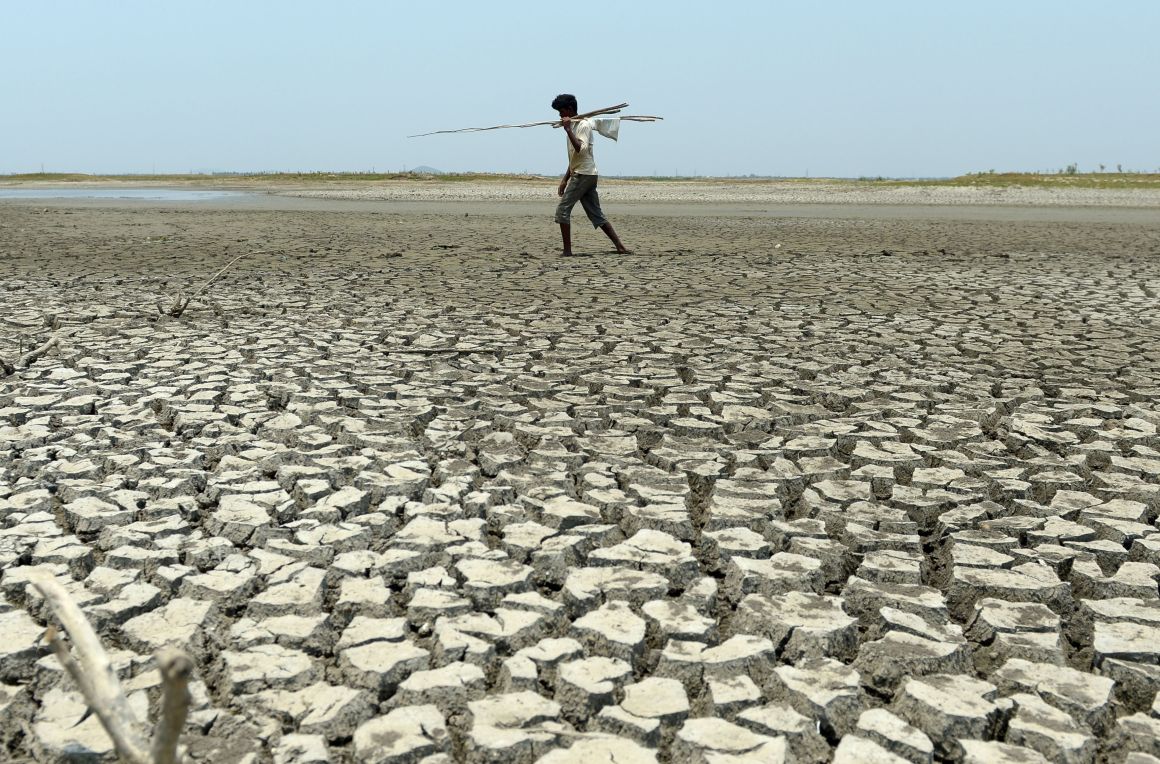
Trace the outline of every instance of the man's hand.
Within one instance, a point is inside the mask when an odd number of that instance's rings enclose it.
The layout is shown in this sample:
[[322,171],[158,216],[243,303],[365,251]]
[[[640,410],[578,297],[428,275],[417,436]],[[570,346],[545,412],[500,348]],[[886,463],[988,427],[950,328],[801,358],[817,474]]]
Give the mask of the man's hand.
[[558,187],[558,196],[562,197],[564,194],[567,186],[568,180],[566,176],[560,183]]

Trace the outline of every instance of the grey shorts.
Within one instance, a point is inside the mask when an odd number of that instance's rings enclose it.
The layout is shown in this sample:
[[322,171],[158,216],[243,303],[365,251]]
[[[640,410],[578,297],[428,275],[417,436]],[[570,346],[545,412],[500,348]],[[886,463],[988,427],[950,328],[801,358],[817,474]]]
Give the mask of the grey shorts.
[[569,180],[555,213],[555,222],[561,224],[569,224],[572,210],[577,202],[581,204],[585,212],[596,229],[608,222],[602,212],[597,191],[598,175],[586,175],[574,174]]

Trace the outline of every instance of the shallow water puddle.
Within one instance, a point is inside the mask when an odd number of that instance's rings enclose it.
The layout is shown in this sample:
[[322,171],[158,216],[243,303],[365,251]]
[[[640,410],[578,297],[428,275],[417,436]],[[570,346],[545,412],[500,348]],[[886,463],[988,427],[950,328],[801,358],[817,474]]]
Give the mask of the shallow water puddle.
[[8,189],[0,188],[0,199],[118,199],[152,201],[203,201],[242,196],[244,192],[212,190],[150,188],[26,188]]

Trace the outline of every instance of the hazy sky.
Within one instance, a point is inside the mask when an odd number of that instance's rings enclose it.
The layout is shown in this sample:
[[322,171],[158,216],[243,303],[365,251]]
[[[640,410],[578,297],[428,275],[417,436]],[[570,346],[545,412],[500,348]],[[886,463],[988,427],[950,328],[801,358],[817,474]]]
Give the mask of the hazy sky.
[[552,118],[549,103],[558,92],[576,93],[583,111],[628,100],[631,112],[662,115],[665,123],[624,125],[619,143],[598,142],[597,158],[602,174],[938,176],[983,170],[1054,170],[1076,161],[1082,170],[1160,168],[1160,3],[1155,0],[887,0],[838,2],[530,1],[525,2],[177,0],[0,0],[0,171],[165,172],[248,170],[398,170],[426,164],[443,170],[559,173],[565,166],[564,136],[550,127],[410,139],[406,135],[430,130]]

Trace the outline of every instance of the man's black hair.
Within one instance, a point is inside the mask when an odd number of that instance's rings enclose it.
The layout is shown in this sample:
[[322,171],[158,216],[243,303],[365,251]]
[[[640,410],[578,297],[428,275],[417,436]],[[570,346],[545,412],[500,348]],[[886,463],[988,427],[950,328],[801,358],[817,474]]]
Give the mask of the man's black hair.
[[558,111],[562,109],[568,108],[575,112],[578,110],[577,100],[575,96],[570,94],[560,94],[552,101],[551,108]]

